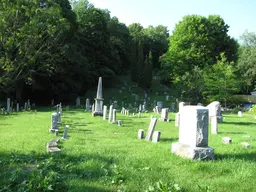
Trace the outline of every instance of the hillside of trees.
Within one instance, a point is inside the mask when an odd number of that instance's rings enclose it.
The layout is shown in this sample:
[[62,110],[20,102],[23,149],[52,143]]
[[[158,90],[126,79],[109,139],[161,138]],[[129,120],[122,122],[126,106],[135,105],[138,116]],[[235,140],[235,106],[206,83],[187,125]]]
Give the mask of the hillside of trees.
[[241,37],[243,43],[239,45],[236,40],[228,35],[229,26],[219,15],[211,15],[207,17],[196,15],[186,15],[176,26],[171,35],[166,26],[149,26],[145,29],[140,23],[134,23],[128,26],[120,22],[117,17],[110,17],[110,10],[97,8],[86,0],[81,0],[72,7],[68,0],[38,0],[30,1],[18,0],[14,1],[2,0],[0,4],[0,100],[10,97],[18,101],[22,101],[29,98],[42,103],[48,103],[53,98],[64,101],[70,101],[79,95],[84,95],[88,89],[96,85],[100,75],[110,86],[117,76],[130,75],[131,81],[146,91],[150,89],[153,74],[160,75],[162,84],[171,85],[180,91],[181,96],[189,98],[194,102],[218,100],[224,102],[231,94],[247,94],[255,89],[256,75],[256,33],[246,31]]

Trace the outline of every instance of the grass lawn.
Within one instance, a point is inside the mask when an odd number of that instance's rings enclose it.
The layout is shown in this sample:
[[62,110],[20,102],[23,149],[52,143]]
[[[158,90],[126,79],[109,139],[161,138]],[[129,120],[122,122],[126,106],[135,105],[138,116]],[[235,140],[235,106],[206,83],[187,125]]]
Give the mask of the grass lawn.
[[[24,191],[28,188],[32,191],[66,191],[146,191],[151,186],[156,186],[157,182],[161,180],[164,186],[168,184],[172,187],[176,184],[185,191],[212,191],[229,192],[256,191],[256,121],[253,116],[246,114],[241,118],[231,114],[224,114],[224,122],[219,125],[219,135],[209,135],[209,145],[215,149],[215,161],[193,161],[181,158],[171,154],[171,143],[178,141],[178,128],[174,126],[174,121],[169,123],[157,121],[156,130],[161,131],[161,140],[158,144],[137,139],[138,128],[147,131],[151,113],[143,114],[142,118],[127,116],[117,113],[117,120],[124,122],[122,127],[103,121],[101,117],[92,117],[90,113],[86,113],[82,108],[63,110],[62,125],[59,129],[60,134],[59,139],[62,135],[66,124],[70,125],[67,141],[60,140],[61,154],[46,154],[46,143],[57,136],[49,133],[52,109],[39,108],[37,112],[28,112],[14,113],[9,116],[0,116],[0,132],[1,136],[0,145],[0,169],[1,173],[0,180],[0,188],[4,191]],[[232,144],[228,145],[222,144],[221,139],[225,136],[232,137]],[[251,143],[251,148],[245,149],[239,144],[244,141]],[[174,120],[174,112],[168,116]],[[251,138],[243,138],[248,134]]]

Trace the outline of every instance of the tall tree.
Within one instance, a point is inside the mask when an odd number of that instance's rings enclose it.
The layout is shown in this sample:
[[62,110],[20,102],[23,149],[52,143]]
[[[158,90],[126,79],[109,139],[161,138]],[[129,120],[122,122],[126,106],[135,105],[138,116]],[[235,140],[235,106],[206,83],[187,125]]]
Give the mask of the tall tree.
[[239,49],[239,57],[237,67],[237,72],[242,82],[242,92],[248,93],[253,90],[255,90],[256,82],[256,33],[252,32],[245,31],[245,33],[241,36],[242,44]]
[[220,52],[225,52],[225,56],[229,62],[235,60],[237,52],[237,44],[235,40],[230,37],[227,33],[229,27],[225,23],[223,19],[218,16],[211,15],[207,18],[202,16],[196,15],[189,15],[182,18],[184,19],[177,24],[173,33],[170,38],[168,53],[163,57],[166,61],[162,59],[163,65],[169,65],[171,69],[170,73],[173,80],[178,78],[184,74],[184,71],[189,71],[193,70],[194,66],[202,68],[212,65],[216,62],[216,56],[220,56]]

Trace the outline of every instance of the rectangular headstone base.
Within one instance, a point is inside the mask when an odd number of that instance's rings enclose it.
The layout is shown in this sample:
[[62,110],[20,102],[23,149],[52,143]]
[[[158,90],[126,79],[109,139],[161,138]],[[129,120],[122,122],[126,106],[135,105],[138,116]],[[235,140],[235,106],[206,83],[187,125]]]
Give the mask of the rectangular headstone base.
[[101,111],[94,111],[93,114],[93,116],[103,116],[103,112]]
[[209,147],[194,147],[176,142],[177,143],[172,143],[172,145],[171,152],[181,157],[186,158],[192,159],[195,160],[209,160],[207,159],[213,160],[214,158],[214,149],[208,146]]
[[52,128],[48,131],[51,133],[56,133],[54,132],[58,129],[52,129]]

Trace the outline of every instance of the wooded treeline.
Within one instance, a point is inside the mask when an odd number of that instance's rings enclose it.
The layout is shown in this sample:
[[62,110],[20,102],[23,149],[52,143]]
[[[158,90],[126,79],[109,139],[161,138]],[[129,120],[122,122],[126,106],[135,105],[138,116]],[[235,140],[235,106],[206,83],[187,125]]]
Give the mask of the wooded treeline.
[[20,101],[28,98],[47,103],[53,98],[65,101],[73,100],[78,95],[84,95],[89,88],[96,85],[99,76],[103,77],[104,83],[114,81],[116,76],[125,75],[130,75],[133,82],[146,90],[151,89],[152,73],[160,75],[163,83],[172,84],[179,89],[184,97],[191,97],[195,100],[217,99],[222,100],[232,93],[247,93],[253,90],[256,78],[256,42],[255,33],[244,33],[244,44],[239,46],[237,42],[228,35],[228,26],[220,16],[211,15],[207,18],[202,16],[194,15],[185,16],[176,26],[170,38],[167,26],[159,25],[155,27],[151,26],[144,28],[138,23],[134,23],[128,26],[120,22],[117,17],[111,17],[109,10],[96,8],[86,0],[81,0],[73,4],[73,8],[68,0],[18,0],[14,1],[2,0],[0,4],[0,95],[3,100],[7,96]]

